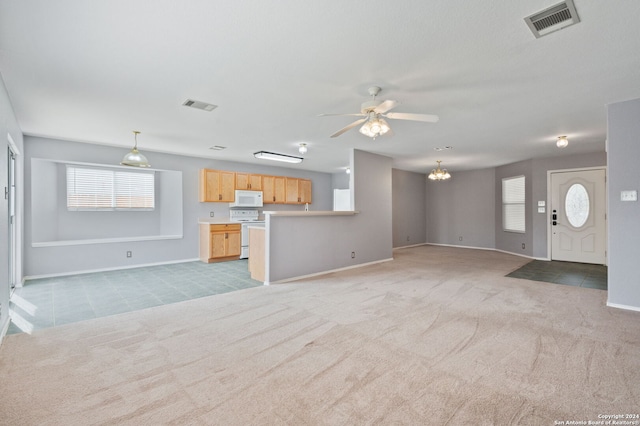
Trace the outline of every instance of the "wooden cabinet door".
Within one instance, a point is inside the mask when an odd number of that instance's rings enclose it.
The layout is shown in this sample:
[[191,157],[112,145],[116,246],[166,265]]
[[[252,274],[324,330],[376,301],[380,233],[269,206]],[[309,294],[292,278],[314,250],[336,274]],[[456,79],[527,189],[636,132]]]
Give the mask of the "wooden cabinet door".
[[250,184],[249,179],[250,175],[246,173],[236,173],[236,179],[235,188],[238,190],[245,190],[250,189]]
[[286,203],[286,191],[285,187],[286,183],[286,178],[277,176],[278,177],[274,177],[274,195],[275,203]]
[[235,188],[239,190],[249,190],[262,191],[262,175],[251,174],[245,173],[236,173],[236,181]]
[[260,191],[263,189],[262,185],[262,181],[263,179],[262,175],[255,175],[251,174],[253,175],[249,175],[249,189],[253,190]]
[[295,178],[290,178],[285,178],[286,184],[286,204],[298,204],[299,202],[298,189],[298,185],[299,179]]
[[226,232],[215,231],[210,233],[210,258],[218,258],[226,256],[226,237],[225,239]]
[[230,232],[226,233],[226,256],[239,256],[241,252],[241,236],[240,232],[236,231],[234,232]]
[[223,171],[207,169],[202,169],[200,172],[200,180],[199,201],[204,202],[233,202],[235,197],[235,173]]
[[235,173],[233,172],[220,171],[220,194],[219,201],[224,202],[231,202],[235,201]]
[[274,190],[275,186],[274,187],[275,176],[262,176],[263,204],[271,204],[275,203],[275,194]]
[[214,170],[204,169],[200,170],[199,195],[199,202],[209,202],[218,201],[219,196],[220,176],[218,172]]
[[312,184],[311,180],[307,179],[299,179],[298,184],[298,191],[300,203],[305,204],[311,204],[312,200]]

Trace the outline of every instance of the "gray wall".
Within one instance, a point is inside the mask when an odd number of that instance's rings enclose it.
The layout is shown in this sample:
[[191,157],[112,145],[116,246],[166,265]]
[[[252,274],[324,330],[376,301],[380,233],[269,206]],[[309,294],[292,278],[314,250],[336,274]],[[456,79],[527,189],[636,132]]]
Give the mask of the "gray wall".
[[[306,216],[302,217],[280,216],[272,216],[267,219],[266,240],[268,247],[268,256],[265,270],[266,282],[272,283],[325,271],[338,269],[355,265],[385,260],[392,258],[392,185],[391,158],[354,149],[351,161],[351,185],[355,208],[360,213],[350,216]],[[356,257],[350,256],[353,251]]]
[[[228,203],[198,203],[198,170],[204,168],[305,178],[312,179],[312,209],[332,210],[332,174],[313,172],[281,167],[255,165],[151,152],[144,152],[154,168],[182,172],[183,239],[108,243],[46,247],[32,247],[33,237],[31,219],[34,215],[31,204],[30,173],[31,158],[117,165],[126,151],[122,148],[34,137],[25,137],[26,165],[29,169],[26,175],[25,212],[26,223],[25,232],[25,276],[35,276],[65,274],[82,271],[128,267],[139,265],[196,259],[198,255],[198,229],[197,222],[199,218],[209,218],[212,211],[216,217],[228,217]],[[97,221],[96,226],[117,227],[125,217],[112,214]],[[304,205],[265,205],[267,210],[304,210]],[[126,251],[133,251],[133,258],[126,258]]]
[[452,172],[451,179],[444,181],[426,181],[426,212],[427,242],[434,244],[439,244],[486,248],[495,248],[495,168],[462,172]]
[[537,213],[537,201],[545,201],[548,207],[550,200],[547,191],[547,172],[557,170],[584,168],[600,166],[606,166],[607,156],[604,150],[604,141],[603,144],[603,151],[594,153],[575,155],[570,154],[571,145],[561,152],[569,152],[561,156],[532,160],[532,185],[531,189],[532,201],[530,212],[532,216],[532,238],[533,250],[532,255],[536,258],[546,259],[550,257],[550,253],[548,253],[548,223],[549,225],[548,212],[545,208],[545,213]]
[[159,170],[154,170],[155,188],[155,209],[151,211],[69,211],[66,206],[66,164],[58,161],[32,158],[27,168],[29,177],[31,198],[31,237],[33,243],[47,243],[74,240],[79,241],[97,239],[178,235],[182,235],[182,172]]
[[425,243],[427,234],[425,218],[426,214],[425,174],[392,169],[392,197],[393,231],[393,248]]
[[[21,247],[23,221],[22,217],[23,205],[23,164],[24,160],[23,137],[19,127],[3,80],[0,78],[0,190],[3,191],[8,185],[8,150],[9,146],[8,135],[10,135],[18,151],[16,159],[16,192],[17,204],[16,213],[18,238],[18,247]],[[9,300],[10,290],[8,232],[9,227],[8,212],[8,202],[2,195],[0,203],[0,341],[9,322]],[[22,280],[22,269],[21,265],[22,259],[21,252],[17,252],[17,282]]]
[[[532,199],[532,161],[528,160],[507,165],[496,168],[495,179],[495,247],[496,249],[527,256],[532,256],[533,250],[533,218],[530,212],[533,204]],[[502,221],[503,217],[502,212],[502,179],[518,176],[525,176],[525,233],[521,233],[504,231]]]
[[345,172],[341,172],[337,173],[333,173],[332,176],[332,188],[335,189],[349,189],[350,175]]
[[638,242],[640,241],[640,202],[621,201],[620,194],[622,190],[633,190],[640,191],[640,168],[638,164],[640,157],[640,99],[608,105],[608,115],[608,211],[609,243],[608,260],[608,304],[632,309],[640,310],[640,274],[636,268],[639,258]]

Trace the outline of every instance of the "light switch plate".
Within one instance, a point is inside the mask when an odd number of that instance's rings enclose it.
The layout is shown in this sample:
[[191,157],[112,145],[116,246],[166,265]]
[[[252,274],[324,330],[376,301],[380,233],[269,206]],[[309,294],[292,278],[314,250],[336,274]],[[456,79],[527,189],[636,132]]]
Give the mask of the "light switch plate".
[[622,191],[621,192],[621,201],[637,201],[637,190],[624,190]]
[[543,205],[542,207],[538,207],[538,213],[545,213],[546,209]]
[[538,207],[544,207],[546,206],[546,202],[544,201],[538,201]]

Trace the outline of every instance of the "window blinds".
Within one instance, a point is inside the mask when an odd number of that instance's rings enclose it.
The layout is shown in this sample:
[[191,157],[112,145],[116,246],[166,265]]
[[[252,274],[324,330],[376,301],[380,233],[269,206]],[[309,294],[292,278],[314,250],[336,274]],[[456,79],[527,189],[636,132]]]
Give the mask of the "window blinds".
[[66,170],[67,180],[67,209],[72,210],[153,210],[155,206],[154,172],[150,171],[140,172],[133,172],[99,168],[80,167],[68,165]]
[[525,176],[518,176],[520,177],[506,178],[502,180],[503,223],[503,229],[506,231],[525,233]]

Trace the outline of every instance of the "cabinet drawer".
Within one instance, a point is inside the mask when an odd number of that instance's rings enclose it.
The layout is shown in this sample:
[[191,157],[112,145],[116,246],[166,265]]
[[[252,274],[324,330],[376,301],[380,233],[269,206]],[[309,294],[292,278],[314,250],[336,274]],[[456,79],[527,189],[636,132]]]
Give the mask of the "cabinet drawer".
[[210,227],[210,231],[213,232],[221,232],[236,231],[240,231],[241,229],[241,225],[239,224],[211,224]]

